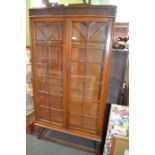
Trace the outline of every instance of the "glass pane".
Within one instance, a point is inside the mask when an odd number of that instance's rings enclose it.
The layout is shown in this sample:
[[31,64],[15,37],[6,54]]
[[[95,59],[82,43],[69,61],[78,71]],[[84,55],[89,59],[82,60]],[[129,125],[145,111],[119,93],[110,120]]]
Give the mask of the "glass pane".
[[72,39],[79,41],[86,41],[99,42],[106,43],[107,27],[107,23],[101,22],[73,22],[72,27]]
[[38,103],[40,106],[49,107],[49,95],[44,93],[38,93],[38,97],[39,95],[38,99]]
[[82,126],[84,129],[91,130],[95,131],[96,129],[96,118],[83,116],[82,119]]
[[95,49],[96,50],[92,49],[87,49],[87,50],[83,48],[72,48],[72,61],[75,62],[75,61],[78,62],[86,62],[93,63],[97,63],[101,64],[103,61],[103,55],[105,50]]
[[80,98],[81,102],[80,100],[81,103],[83,100],[84,97],[85,99],[84,101],[88,101],[97,100],[95,101],[99,100],[100,96],[100,91],[101,83],[94,82],[93,80],[88,79],[72,78],[71,77],[70,86],[71,92],[70,97],[72,101],[73,102],[78,99],[79,100]]
[[90,80],[89,80],[85,81],[84,85],[85,83],[85,88],[91,91],[99,92],[98,91],[100,90],[101,84],[101,83],[94,82]]
[[90,63],[97,63],[102,64],[104,55],[104,51],[106,50],[101,50],[97,49],[93,50],[95,49],[88,49],[86,53],[86,61]]
[[76,77],[72,76],[71,79],[70,83],[71,81],[71,89],[75,89],[73,90],[77,89],[81,89],[79,90],[83,89],[83,85],[84,83],[83,78],[81,79],[80,77],[74,76]]
[[61,63],[63,59],[63,57],[62,48],[60,47],[49,47],[49,59],[53,60],[53,61]]
[[80,114],[72,112],[71,112],[69,116],[69,119],[70,127],[74,127],[85,130],[90,130],[95,131],[96,129],[96,123],[97,119],[95,117],[87,116]]
[[38,63],[39,61],[39,60],[44,58],[45,59],[49,58],[48,57],[48,47],[46,46],[40,46],[42,45],[38,46],[40,45],[36,46],[37,58]]
[[85,75],[83,76],[85,76],[92,81],[97,82],[101,82],[102,78],[102,65],[96,64],[85,64]]
[[40,76],[37,78],[38,88],[39,92],[49,93],[50,91],[50,84],[49,86],[50,83],[49,78],[45,76]]
[[72,62],[71,72],[71,76],[74,77],[83,78],[84,70],[84,64],[82,63],[80,64],[76,62]]
[[50,93],[53,94],[60,96],[62,96],[63,92],[63,90],[61,86],[50,85]]
[[70,98],[70,103],[77,104],[80,102],[81,103],[83,99],[83,92],[81,90],[75,89],[71,89]]
[[69,111],[77,113],[81,113],[82,109],[82,102],[71,102],[69,106]]
[[48,67],[49,71],[49,74],[53,75],[57,75],[58,73],[58,75],[62,74],[63,68],[63,64],[62,63],[54,62],[49,62],[49,67],[48,65],[49,69]]
[[70,113],[69,118],[69,120],[70,126],[77,127],[81,128],[81,116],[77,114]]
[[60,111],[55,110],[51,110],[51,122],[62,123],[62,112]]
[[71,72],[71,76],[72,78],[76,78],[90,80],[93,82],[101,82],[102,76],[102,65],[90,63],[91,64],[83,63],[72,62]]
[[36,76],[39,75],[37,76],[48,75],[48,66],[47,62],[40,62],[42,63],[37,63],[36,66]]
[[42,62],[44,60],[50,60],[54,62],[61,63],[61,62],[63,58],[62,47],[59,47],[61,45],[57,45],[59,46],[57,47],[52,47],[48,45],[44,44],[45,45],[39,45],[42,43],[37,41],[37,43],[36,50],[37,54],[36,58],[37,62]]
[[87,90],[85,88],[84,92],[83,96],[84,95],[86,101],[94,101],[92,100],[98,101],[99,99],[99,91],[100,90],[96,91]]
[[57,109],[62,110],[62,108],[63,104],[62,106],[63,98],[59,96],[57,96],[51,95],[50,101],[52,101],[50,103],[52,104],[50,105],[52,109],[53,108]]
[[50,117],[49,110],[50,109],[46,108],[40,107],[39,110],[39,118],[44,121],[49,121],[49,115]]
[[88,115],[96,117],[97,116],[98,108],[98,102],[92,102],[94,101],[90,102],[84,102],[83,106],[82,107],[82,111],[84,115]]
[[43,21],[45,22],[36,22],[36,40],[44,41],[49,40],[62,40],[63,36],[63,22],[47,22]]
[[72,48],[72,61],[77,61],[84,62],[86,58],[85,57],[85,49],[79,48]]

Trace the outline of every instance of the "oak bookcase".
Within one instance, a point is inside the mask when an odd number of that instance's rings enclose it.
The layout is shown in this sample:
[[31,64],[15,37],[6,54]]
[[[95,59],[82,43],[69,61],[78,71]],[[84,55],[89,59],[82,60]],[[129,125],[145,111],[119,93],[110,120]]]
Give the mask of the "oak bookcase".
[[116,11],[116,7],[108,5],[103,6],[89,5],[71,5],[67,6],[57,6],[41,8],[31,8],[30,11],[31,46],[32,54],[32,77],[35,114],[35,124],[42,127],[85,138],[101,142],[101,137],[103,120],[107,89],[108,78],[111,56],[112,36],[112,32],[114,24]]

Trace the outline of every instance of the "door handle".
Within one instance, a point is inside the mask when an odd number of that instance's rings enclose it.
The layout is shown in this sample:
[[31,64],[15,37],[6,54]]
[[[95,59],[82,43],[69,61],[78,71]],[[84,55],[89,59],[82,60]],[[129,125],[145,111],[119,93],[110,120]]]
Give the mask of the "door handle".
[[67,64],[67,68],[70,72],[71,68],[71,64],[72,64],[71,60],[68,60]]

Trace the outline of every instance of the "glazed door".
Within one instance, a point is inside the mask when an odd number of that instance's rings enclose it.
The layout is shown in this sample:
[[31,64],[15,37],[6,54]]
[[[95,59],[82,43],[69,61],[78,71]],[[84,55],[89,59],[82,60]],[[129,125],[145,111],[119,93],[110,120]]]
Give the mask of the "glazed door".
[[54,124],[58,125],[63,126],[64,104],[64,90],[63,92],[64,86],[64,60],[63,62],[64,56],[64,50],[63,46],[64,38],[64,20],[62,19],[53,19],[49,18],[51,19],[36,19],[33,23],[33,28],[32,30],[34,35],[32,36],[33,50],[32,58],[33,62],[33,77],[34,89],[35,105],[36,115],[37,121],[40,121],[46,123]]
[[108,68],[110,57],[110,47],[112,20],[108,19],[88,18],[46,18],[35,18],[31,23],[32,37],[31,35],[32,43],[32,58],[33,80],[33,87],[36,116],[36,120],[41,123],[45,123],[47,125],[54,125],[62,127],[68,130],[80,131],[99,135],[101,130],[106,92],[108,72]]
[[107,38],[109,31],[109,23],[108,19],[100,19],[90,18],[92,19],[86,18],[88,19],[71,19],[70,24],[70,30],[69,39],[70,37],[69,54],[70,62],[68,70],[68,82],[69,80],[68,89],[68,107],[67,111],[68,117],[68,128],[92,133],[99,134],[99,130],[101,121],[103,114],[100,117],[100,110],[99,110],[102,106],[104,101],[103,98],[103,94],[106,88],[105,74],[104,67],[106,59],[110,58],[106,56],[110,54],[109,53],[107,43]]

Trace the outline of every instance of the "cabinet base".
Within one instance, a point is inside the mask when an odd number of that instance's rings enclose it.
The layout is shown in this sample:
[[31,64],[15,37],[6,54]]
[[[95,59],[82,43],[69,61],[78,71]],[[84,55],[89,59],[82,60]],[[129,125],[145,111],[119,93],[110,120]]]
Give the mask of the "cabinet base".
[[98,142],[101,142],[101,137],[96,135],[96,134],[83,133],[83,132],[72,130],[74,129],[67,129],[60,127],[52,125],[47,124],[49,123],[45,123],[37,121],[33,123],[35,124],[33,125],[39,126],[44,128],[53,130],[67,134],[80,137],[85,138],[90,140],[94,140]]
[[[99,152],[101,143],[97,141],[93,140],[93,148],[92,148],[85,146],[72,142],[65,140],[54,137],[47,135],[45,134],[50,130],[54,130],[52,129],[48,129],[47,127],[43,127],[43,125],[40,125],[36,123],[35,124],[36,127],[40,127],[39,130],[35,131],[37,132],[37,138],[40,139],[44,139],[49,140],[65,145],[72,147],[73,147],[89,152],[96,154],[94,155],[99,155]],[[60,132],[62,131],[57,131]]]

